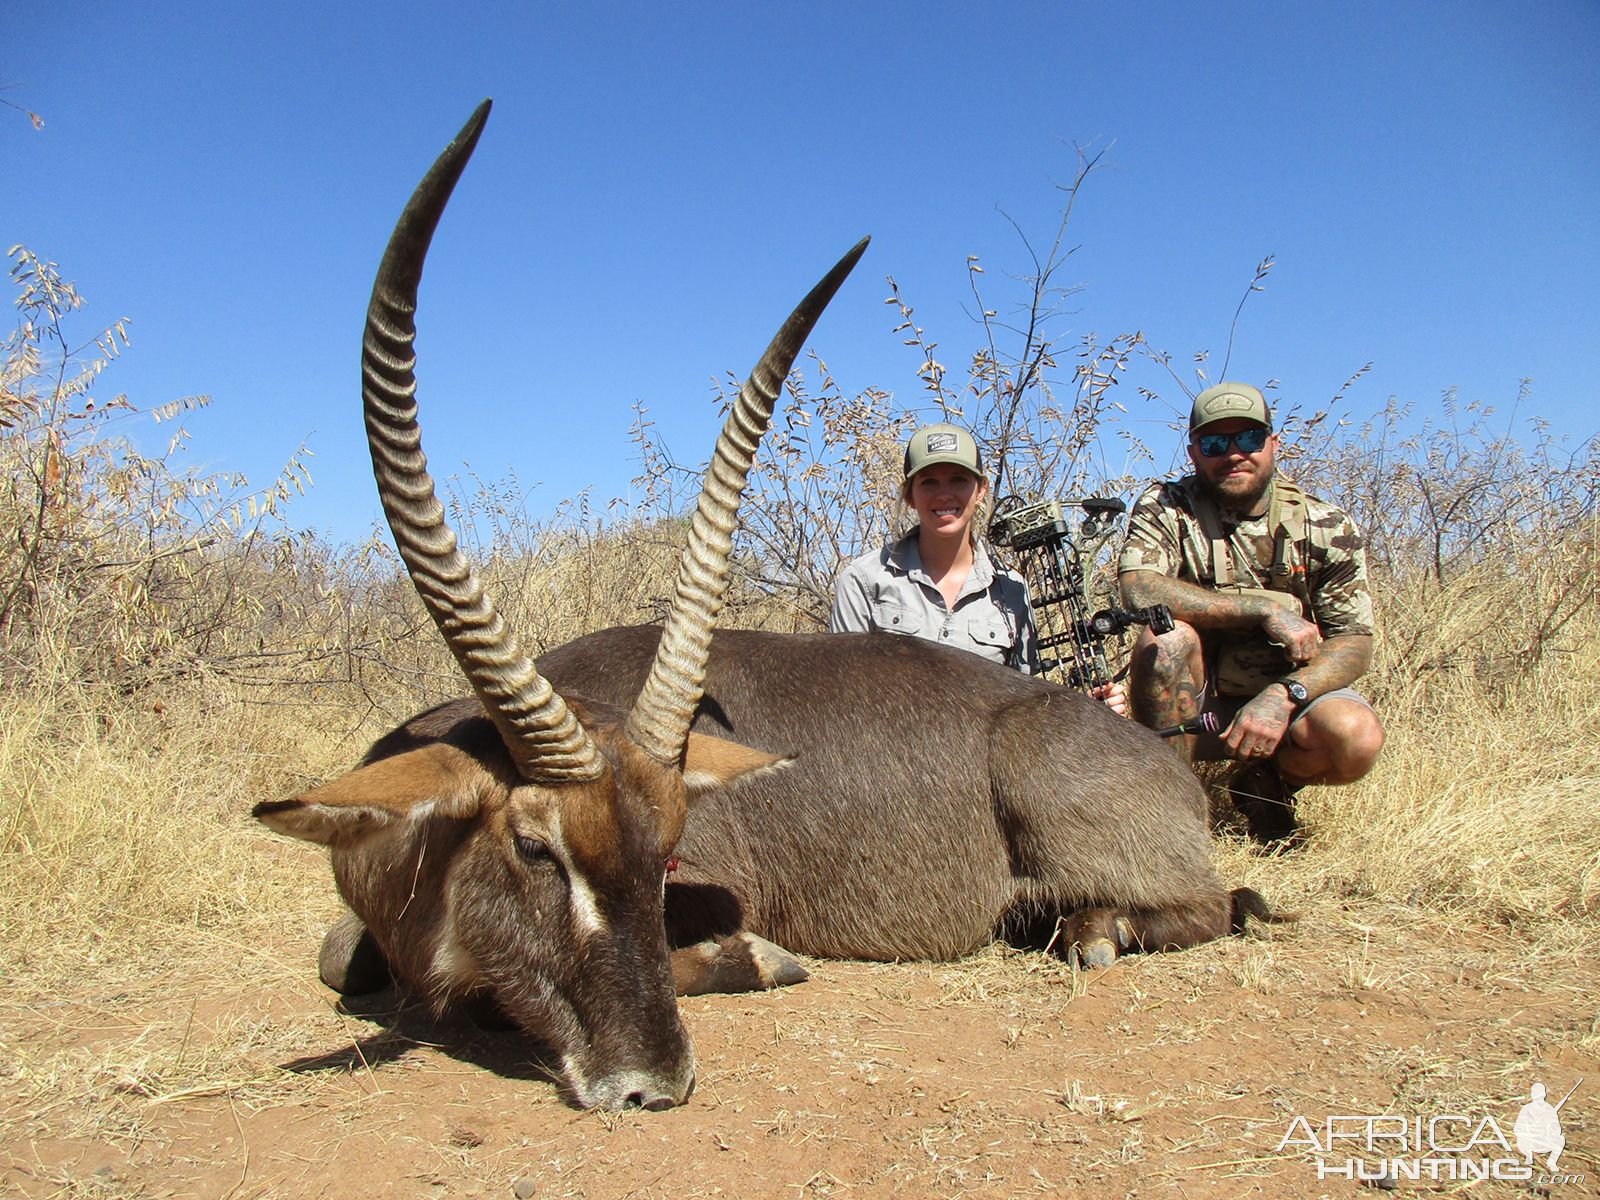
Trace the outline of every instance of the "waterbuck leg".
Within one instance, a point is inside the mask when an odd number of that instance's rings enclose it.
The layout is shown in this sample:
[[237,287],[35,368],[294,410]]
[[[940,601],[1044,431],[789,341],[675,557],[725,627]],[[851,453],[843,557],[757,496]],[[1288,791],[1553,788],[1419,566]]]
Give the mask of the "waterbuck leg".
[[1242,931],[1245,915],[1260,916],[1266,909],[1263,901],[1259,912],[1247,902],[1251,898],[1260,901],[1251,891],[1243,904],[1228,892],[1220,890],[1213,894],[1193,897],[1186,903],[1176,903],[1158,908],[1138,908],[1118,910],[1114,915],[1114,939],[1116,948],[1122,951],[1161,951],[1180,950]]
[[1123,953],[1179,950],[1242,931],[1247,916],[1263,920],[1273,919],[1264,901],[1250,889],[1239,889],[1233,894],[1223,892],[1192,898],[1189,903],[1178,903],[1158,908],[1089,908],[1073,914],[1062,923],[1059,943],[1063,954],[1075,957],[1077,962],[1086,969],[1102,969],[1111,965]]
[[351,996],[364,995],[381,991],[393,982],[389,965],[378,945],[359,917],[352,912],[346,912],[325,935],[319,955],[319,977],[326,986],[342,995]]
[[680,997],[708,993],[734,993],[762,990],[803,982],[810,973],[793,955],[773,943],[748,932],[740,932],[721,939],[710,939],[672,952],[670,957],[676,992]]

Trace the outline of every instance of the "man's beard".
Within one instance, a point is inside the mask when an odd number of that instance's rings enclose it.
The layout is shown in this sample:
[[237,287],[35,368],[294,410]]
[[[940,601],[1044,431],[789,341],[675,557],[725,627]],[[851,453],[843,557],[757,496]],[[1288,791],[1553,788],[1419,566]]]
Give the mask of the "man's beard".
[[1221,508],[1231,513],[1246,516],[1254,513],[1268,493],[1272,483],[1273,475],[1270,471],[1262,482],[1258,483],[1241,478],[1225,477],[1221,482],[1212,482],[1202,477],[1196,478],[1201,491],[1208,496]]

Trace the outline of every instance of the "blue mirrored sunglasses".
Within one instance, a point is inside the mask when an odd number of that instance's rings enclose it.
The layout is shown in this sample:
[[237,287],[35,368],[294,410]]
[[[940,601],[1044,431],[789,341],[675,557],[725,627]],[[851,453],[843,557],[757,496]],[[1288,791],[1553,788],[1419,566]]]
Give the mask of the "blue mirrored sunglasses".
[[1262,449],[1271,432],[1264,427],[1254,426],[1230,434],[1218,433],[1197,435],[1196,445],[1201,455],[1208,458],[1220,457],[1228,453],[1230,445],[1235,446],[1243,454],[1254,454]]

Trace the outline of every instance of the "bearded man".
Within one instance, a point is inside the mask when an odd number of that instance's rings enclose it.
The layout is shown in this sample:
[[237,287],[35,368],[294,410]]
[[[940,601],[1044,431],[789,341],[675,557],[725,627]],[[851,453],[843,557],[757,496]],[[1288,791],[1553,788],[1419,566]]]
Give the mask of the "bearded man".
[[1276,469],[1278,441],[1264,396],[1250,384],[1225,382],[1202,391],[1193,404],[1187,448],[1194,473],[1149,487],[1132,510],[1119,564],[1119,584],[1128,607],[1167,605],[1175,619],[1172,631],[1158,636],[1142,630],[1133,650],[1130,678],[1133,714],[1151,728],[1169,728],[1214,713],[1217,731],[1178,735],[1174,740],[1191,760],[1240,761],[1229,789],[1255,840],[1275,846],[1298,839],[1294,794],[1304,785],[1352,783],[1370,771],[1384,743],[1383,726],[1368,700],[1350,687],[1371,665],[1374,629],[1362,536],[1344,511],[1302,491]]

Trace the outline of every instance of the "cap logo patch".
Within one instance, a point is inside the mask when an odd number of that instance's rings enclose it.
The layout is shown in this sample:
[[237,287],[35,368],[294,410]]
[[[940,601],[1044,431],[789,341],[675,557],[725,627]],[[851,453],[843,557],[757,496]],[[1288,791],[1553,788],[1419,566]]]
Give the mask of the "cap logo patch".
[[926,453],[930,454],[958,452],[958,439],[954,433],[946,432],[938,432],[927,435],[926,440]]
[[1212,398],[1206,407],[1211,414],[1216,415],[1229,412],[1248,412],[1254,409],[1254,402],[1251,398],[1239,393],[1226,393]]

